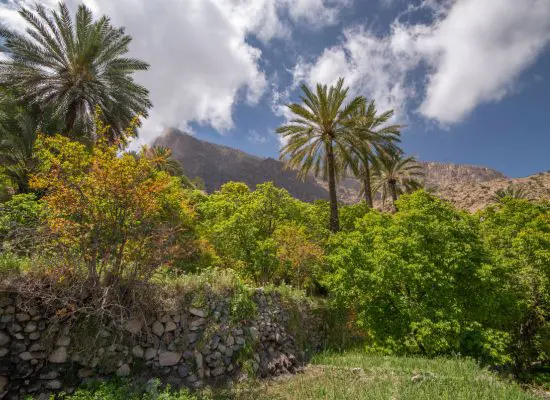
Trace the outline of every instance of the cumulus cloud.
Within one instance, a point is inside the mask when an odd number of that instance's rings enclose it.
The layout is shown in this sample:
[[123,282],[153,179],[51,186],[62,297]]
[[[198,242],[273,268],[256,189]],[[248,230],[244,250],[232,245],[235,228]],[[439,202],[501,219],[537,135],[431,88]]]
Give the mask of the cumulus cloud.
[[[319,57],[312,61],[302,61],[297,64],[293,72],[295,82],[331,82],[344,75],[356,91],[376,100],[381,105],[403,110],[409,99],[416,95],[422,95],[419,111],[423,116],[446,124],[459,122],[466,117],[480,104],[500,100],[509,93],[519,75],[531,65],[550,42],[550,0],[462,0],[450,1],[425,0],[417,7],[409,7],[407,14],[422,8],[432,11],[433,19],[429,24],[412,24],[395,20],[388,36],[380,36],[363,28],[348,29],[341,44],[325,50]],[[423,65],[427,66],[427,74],[424,78],[425,88],[419,93],[413,89],[409,75]]]
[[[257,104],[267,87],[266,73],[260,68],[261,51],[246,41],[247,35],[254,35],[266,43],[276,37],[288,37],[291,33],[292,24],[305,22],[307,26],[332,24],[337,21],[337,8],[349,0],[166,0],[160,1],[138,0],[84,0],[94,13],[109,15],[116,26],[123,26],[134,39],[131,45],[131,55],[148,62],[151,66],[149,71],[137,75],[137,80],[149,89],[154,106],[142,132],[141,138],[148,141],[166,126],[174,126],[186,129],[191,122],[209,125],[221,132],[233,128],[232,112],[237,103]],[[0,4],[0,17],[4,23],[16,29],[22,29],[24,25],[15,11],[20,3],[31,7],[33,0],[10,0]],[[67,0],[69,7],[74,11],[79,0]],[[48,0],[41,2],[48,6],[54,6],[58,1]]]

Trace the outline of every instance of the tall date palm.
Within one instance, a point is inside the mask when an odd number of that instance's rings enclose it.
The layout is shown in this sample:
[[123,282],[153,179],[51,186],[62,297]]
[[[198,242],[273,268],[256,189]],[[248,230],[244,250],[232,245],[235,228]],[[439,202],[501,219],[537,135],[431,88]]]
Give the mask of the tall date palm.
[[339,221],[336,184],[339,163],[338,158],[343,157],[347,151],[346,139],[351,133],[349,125],[349,119],[365,102],[365,98],[361,96],[356,97],[346,104],[349,87],[344,87],[344,79],[340,78],[335,86],[317,84],[315,93],[305,85],[301,86],[303,93],[301,97],[302,104],[294,103],[287,106],[295,117],[288,123],[277,129],[287,143],[282,147],[280,156],[289,168],[298,170],[298,176],[304,179],[312,170],[316,177],[320,175],[328,181],[330,202],[330,229],[334,232],[339,231]]
[[422,187],[422,180],[425,175],[424,168],[416,161],[414,157],[405,157],[401,151],[388,151],[376,160],[375,166],[376,188],[381,191],[383,204],[391,196],[393,208],[397,211],[396,203],[398,196],[404,193],[411,192]]
[[388,120],[393,116],[393,110],[389,110],[379,115],[374,100],[367,104],[362,104],[351,117],[351,122],[354,134],[349,136],[348,151],[347,156],[344,160],[345,165],[345,169],[349,168],[353,173],[362,183],[362,193],[365,197],[366,207],[373,208],[372,177],[372,166],[377,157],[381,157],[388,152],[397,151],[397,145],[400,141],[400,135],[401,125],[385,125]]
[[81,4],[73,21],[66,5],[60,3],[58,10],[48,10],[38,4],[31,10],[22,7],[20,14],[28,25],[25,35],[0,26],[0,40],[2,49],[9,59],[0,62],[0,84],[19,94],[18,100],[26,104],[52,108],[55,117],[64,121],[66,135],[93,136],[93,119],[98,105],[104,118],[115,135],[120,134],[136,114],[146,115],[151,106],[146,89],[134,81],[133,72],[148,70],[148,64],[136,59],[125,57],[132,38],[124,33],[124,29],[113,27],[106,15],[94,20],[90,10]]

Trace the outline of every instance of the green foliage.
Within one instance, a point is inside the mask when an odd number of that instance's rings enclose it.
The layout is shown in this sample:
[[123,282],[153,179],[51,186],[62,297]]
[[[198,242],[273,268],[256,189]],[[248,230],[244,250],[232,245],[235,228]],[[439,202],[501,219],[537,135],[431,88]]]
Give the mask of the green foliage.
[[256,316],[257,312],[257,306],[252,297],[254,291],[245,286],[242,282],[238,282],[239,283],[235,288],[232,294],[230,304],[230,313],[231,319],[235,322],[252,319]]
[[[492,346],[488,341],[492,338],[481,330],[479,322],[483,317],[484,300],[481,295],[489,289],[489,283],[483,276],[485,265],[489,260],[478,235],[476,224],[471,216],[453,209],[450,205],[423,192],[419,192],[404,197],[399,201],[400,212],[394,216],[371,212],[357,222],[355,231],[336,235],[330,244],[331,252],[328,259],[332,269],[326,278],[326,283],[333,295],[336,303],[356,312],[358,326],[366,332],[371,346],[384,348],[396,352],[420,353],[432,356],[444,354],[459,353],[488,357],[482,346]],[[470,344],[471,336],[477,336],[476,344]]]
[[[255,191],[250,191],[245,184],[231,182],[226,184],[217,192],[209,196],[197,196],[195,202],[200,219],[200,231],[213,245],[223,264],[237,269],[244,277],[258,284],[266,284],[270,282],[286,282],[300,285],[305,284],[304,271],[309,269],[311,265],[318,263],[321,251],[314,243],[315,226],[308,223],[308,217],[313,214],[312,206],[292,198],[286,190],[277,188],[271,183],[259,184]],[[303,252],[309,253],[300,262],[296,262]],[[305,227],[312,226],[308,231],[313,233],[307,235]]]
[[62,394],[56,397],[52,396],[51,399],[56,398],[66,400],[193,400],[198,399],[186,390],[174,391],[169,388],[162,389],[159,379],[156,379],[149,382],[145,388],[127,381],[115,380],[103,382],[96,382],[91,384],[86,387],[77,389],[72,395]]
[[513,339],[512,349],[516,368],[521,370],[537,361],[546,362],[550,360],[550,203],[533,203],[523,199],[517,199],[507,196],[502,199],[499,206],[491,207],[480,213],[482,237],[486,246],[491,252],[493,260],[493,285],[499,290],[493,291],[500,305],[507,312],[497,313],[492,318],[498,318],[499,324],[511,334]]
[[147,89],[134,82],[133,73],[149,69],[146,63],[126,56],[131,38],[124,34],[124,30],[113,27],[106,16],[95,19],[87,7],[80,5],[73,20],[66,5],[60,2],[58,10],[48,10],[37,3],[32,11],[22,7],[19,14],[27,24],[26,34],[4,28],[0,28],[0,39],[6,51],[7,60],[0,62],[0,84],[9,88],[18,95],[18,100],[27,105],[37,105],[44,112],[48,107],[65,122],[65,132],[75,136],[84,135],[93,142],[94,127],[93,120],[95,107],[100,107],[107,122],[113,126],[111,139],[117,139],[136,114],[146,115],[151,105]]
[[14,196],[8,201],[4,203],[0,203],[0,249],[4,251],[10,251],[19,254],[24,254],[28,255],[34,251],[40,240],[41,229],[43,225],[46,214],[46,208],[44,203],[37,200],[35,194],[20,194]]

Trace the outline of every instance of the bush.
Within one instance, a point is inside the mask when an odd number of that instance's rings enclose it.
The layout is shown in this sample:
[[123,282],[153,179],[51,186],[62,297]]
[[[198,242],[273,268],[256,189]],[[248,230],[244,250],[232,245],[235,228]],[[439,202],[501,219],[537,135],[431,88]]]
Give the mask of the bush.
[[44,219],[46,215],[45,203],[37,200],[35,194],[19,194],[14,196],[5,203],[0,203],[0,250],[13,252],[20,255],[28,255],[35,250],[39,243],[43,241],[43,234],[42,230]]
[[369,345],[392,352],[419,353],[431,356],[443,354],[462,353],[499,362],[507,362],[506,355],[494,350],[502,348],[501,341],[508,339],[505,333],[483,330],[486,315],[484,294],[491,290],[490,283],[484,273],[490,260],[482,245],[474,218],[456,210],[450,205],[424,192],[420,191],[401,198],[398,204],[399,212],[393,215],[370,212],[357,222],[354,232],[336,234],[329,246],[331,253],[328,258],[331,269],[325,280],[332,294],[334,303],[356,314],[356,324],[368,335]]
[[[74,394],[70,395],[64,394],[59,395],[57,398],[65,400],[193,400],[198,399],[186,390],[177,391],[173,391],[168,387],[162,390],[159,379],[156,379],[149,382],[146,387],[141,387],[137,385],[132,385],[132,382],[116,380],[104,382],[96,382],[86,387],[77,389]],[[54,400],[54,395],[50,400]]]
[[516,369],[522,370],[530,366],[535,362],[550,362],[550,203],[535,203],[522,199],[504,198],[500,205],[491,207],[480,213],[482,239],[492,256],[493,301],[496,306],[491,320],[512,335],[512,345],[510,350],[513,355]]
[[89,277],[95,281],[104,278],[107,283],[112,279],[147,280],[158,267],[172,265],[175,261],[195,258],[197,254],[196,236],[194,232],[194,214],[178,179],[156,169],[151,160],[128,153],[119,154],[119,147],[107,142],[108,128],[98,125],[98,133],[102,139],[91,149],[82,144],[59,135],[51,137],[40,136],[37,142],[37,152],[41,161],[40,172],[31,178],[31,186],[46,193],[42,200],[48,205],[48,225],[59,252],[75,258],[67,263],[77,266],[81,260],[87,267]]

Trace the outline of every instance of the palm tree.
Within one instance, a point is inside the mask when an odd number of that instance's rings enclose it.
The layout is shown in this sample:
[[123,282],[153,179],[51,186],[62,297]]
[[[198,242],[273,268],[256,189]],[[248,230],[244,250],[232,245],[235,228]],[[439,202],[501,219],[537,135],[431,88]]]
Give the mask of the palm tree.
[[39,132],[50,134],[58,131],[60,126],[59,121],[52,117],[49,109],[41,111],[35,106],[24,107],[16,102],[16,97],[12,92],[0,89],[0,164],[3,168],[3,172],[17,188],[18,192],[24,193],[29,191],[28,179],[37,170],[38,160],[34,152],[34,145]]
[[376,158],[384,154],[389,151],[397,151],[396,144],[400,142],[400,135],[401,125],[384,125],[393,115],[394,111],[390,110],[378,115],[376,107],[374,99],[368,105],[362,104],[351,117],[351,123],[355,134],[350,136],[348,145],[349,149],[345,161],[344,172],[348,167],[352,172],[362,183],[361,195],[365,196],[366,207],[373,208],[373,200],[371,176],[371,170]]
[[412,157],[404,157],[402,151],[387,151],[378,158],[374,164],[377,190],[381,191],[383,204],[384,204],[388,197],[391,197],[394,210],[397,211],[396,203],[398,196],[404,193],[411,192],[422,187],[422,179],[425,175],[424,168]]
[[181,164],[173,157],[171,148],[160,146],[152,146],[144,145],[141,149],[141,155],[149,160],[156,170],[165,172],[171,175],[180,177],[182,185],[187,188],[194,188],[194,185],[189,178],[185,176]]
[[38,133],[38,127],[35,121],[30,114],[15,110],[16,114],[5,113],[6,110],[0,110],[0,163],[3,167],[3,172],[17,187],[18,193],[25,193],[29,191],[29,179],[33,172],[35,172],[38,166],[38,160],[34,153],[34,146]]
[[349,125],[349,118],[366,102],[363,96],[353,98],[348,104],[344,104],[349,88],[344,88],[344,79],[340,78],[335,86],[329,88],[325,85],[317,84],[315,94],[306,85],[302,85],[303,94],[300,98],[303,104],[294,103],[287,106],[296,118],[276,130],[287,141],[281,150],[280,158],[285,161],[288,168],[297,169],[299,178],[304,179],[312,169],[315,176],[322,175],[323,179],[328,180],[330,203],[330,229],[334,232],[339,231],[339,222],[336,185],[338,161],[347,151],[346,139],[351,133]]
[[95,110],[98,105],[106,123],[112,126],[113,135],[120,135],[136,114],[146,115],[151,106],[146,89],[135,83],[132,74],[137,71],[148,70],[148,64],[132,58],[125,57],[131,39],[122,29],[114,28],[106,16],[94,20],[90,10],[83,5],[79,6],[74,23],[66,6],[60,2],[58,11],[52,10],[48,11],[37,3],[33,10],[22,8],[19,13],[28,24],[26,35],[4,28],[0,28],[0,40],[8,60],[0,62],[0,84],[20,94],[17,100],[30,105],[37,105],[42,108],[51,107],[55,116],[64,121],[66,134],[86,136],[93,141],[94,119]]
[[524,187],[511,185],[503,189],[496,190],[491,199],[495,202],[501,202],[504,198],[508,197],[516,199],[524,199],[528,198],[528,194]]

